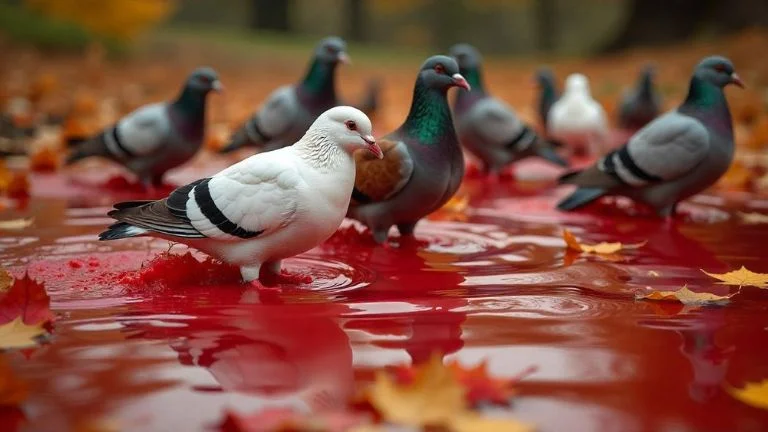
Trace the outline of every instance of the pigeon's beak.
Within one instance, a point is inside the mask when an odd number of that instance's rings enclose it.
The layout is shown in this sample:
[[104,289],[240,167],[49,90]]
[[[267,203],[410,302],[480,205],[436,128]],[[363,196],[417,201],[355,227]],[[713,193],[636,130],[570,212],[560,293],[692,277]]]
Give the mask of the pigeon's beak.
[[464,77],[461,74],[457,73],[452,75],[453,84],[458,87],[460,87],[465,89],[469,91],[471,87]]
[[734,72],[734,73],[731,74],[731,83],[743,89],[745,87],[744,83],[738,74]]
[[362,135],[361,138],[365,141],[367,145],[367,149],[372,153],[379,159],[383,159],[384,155],[380,147],[376,143],[375,138],[371,135]]
[[348,65],[352,63],[350,56],[345,52],[341,50],[338,54],[337,58],[338,62]]
[[214,91],[218,93],[220,93],[224,91],[224,87],[220,80],[216,80],[212,82],[211,86]]

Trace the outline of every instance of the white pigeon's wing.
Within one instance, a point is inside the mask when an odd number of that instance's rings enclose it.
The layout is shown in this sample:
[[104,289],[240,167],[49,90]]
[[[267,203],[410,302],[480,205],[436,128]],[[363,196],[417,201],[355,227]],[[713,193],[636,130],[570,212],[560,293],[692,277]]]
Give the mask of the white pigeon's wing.
[[170,134],[172,129],[171,121],[167,111],[167,106],[164,102],[144,106],[131,113],[119,121],[115,127],[110,131],[105,139],[108,145],[117,146],[117,152],[112,149],[115,154],[124,153],[128,156],[144,156],[155,152],[162,147]]
[[258,154],[230,167],[208,179],[202,181],[189,191],[185,214],[193,227],[207,237],[228,240],[245,239],[268,235],[285,226],[291,222],[298,206],[298,193],[297,186],[303,181],[294,162],[291,147],[279,150]]
[[473,133],[482,138],[485,142],[503,146],[508,145],[516,141],[524,131],[525,126],[516,115],[514,111],[511,107],[499,100],[494,98],[487,98],[477,102],[467,116],[467,127],[471,129]]
[[287,132],[295,121],[300,105],[297,97],[295,88],[291,86],[284,86],[275,90],[261,107],[258,111],[254,119],[258,128],[268,139],[272,139],[281,135]]
[[641,186],[653,182],[674,180],[694,170],[708,153],[710,145],[709,135],[704,125],[694,118],[679,113],[675,111],[658,118],[639,131],[626,145],[603,158],[598,165],[600,170],[612,174],[625,183],[634,186]]

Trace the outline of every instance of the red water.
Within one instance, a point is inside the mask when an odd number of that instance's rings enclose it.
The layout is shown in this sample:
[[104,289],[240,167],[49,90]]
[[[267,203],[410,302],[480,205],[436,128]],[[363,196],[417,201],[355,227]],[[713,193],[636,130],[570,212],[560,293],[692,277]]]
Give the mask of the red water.
[[[768,378],[768,292],[748,287],[727,306],[698,308],[633,300],[645,288],[676,289],[683,285],[722,294],[729,291],[699,271],[721,272],[744,265],[755,271],[768,272],[768,262],[762,248],[768,241],[766,226],[742,224],[734,213],[738,210],[768,212],[768,202],[748,195],[700,195],[682,207],[685,214],[672,223],[632,216],[637,210],[622,204],[603,204],[573,215],[553,211],[554,202],[568,190],[540,182],[466,182],[471,204],[465,214],[424,222],[416,229],[420,242],[380,248],[347,226],[324,245],[287,262],[288,269],[314,275],[311,285],[282,287],[282,292],[257,292],[236,283],[226,267],[187,267],[166,260],[164,266],[182,270],[165,277],[149,262],[168,248],[167,242],[145,239],[100,243],[94,237],[109,221],[104,215],[112,201],[127,197],[85,186],[68,175],[50,175],[33,178],[33,198],[23,210],[4,210],[0,219],[35,214],[36,226],[0,239],[0,263],[19,274],[25,270],[45,283],[56,318],[52,340],[38,348],[7,354],[19,376],[30,383],[32,391],[24,413],[27,430],[70,430],[102,418],[125,430],[178,431],[208,430],[221,421],[225,408],[248,414],[264,407],[326,408],[341,404],[380,366],[425,360],[433,351],[471,365],[487,358],[492,374],[511,377],[532,365],[538,370],[523,381],[510,413],[545,431],[768,431],[768,414],[731,398],[722,388]],[[616,262],[593,256],[566,256],[561,233],[564,226],[588,241],[648,242]],[[551,177],[548,169],[534,162],[518,170],[521,177]],[[184,246],[173,246],[171,253],[184,254]]]

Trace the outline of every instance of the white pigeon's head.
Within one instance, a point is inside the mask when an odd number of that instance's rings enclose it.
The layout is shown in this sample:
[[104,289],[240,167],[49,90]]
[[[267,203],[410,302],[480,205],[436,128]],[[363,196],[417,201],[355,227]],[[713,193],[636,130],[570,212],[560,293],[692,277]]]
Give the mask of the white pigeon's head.
[[327,140],[340,147],[350,155],[359,149],[365,149],[371,152],[379,159],[383,159],[383,152],[377,144],[373,135],[371,122],[367,115],[355,108],[348,106],[337,106],[326,111],[318,117],[308,131],[324,135]]
[[565,88],[567,93],[578,94],[584,94],[588,95],[590,92],[589,83],[587,77],[581,74],[576,73],[568,76],[565,83]]

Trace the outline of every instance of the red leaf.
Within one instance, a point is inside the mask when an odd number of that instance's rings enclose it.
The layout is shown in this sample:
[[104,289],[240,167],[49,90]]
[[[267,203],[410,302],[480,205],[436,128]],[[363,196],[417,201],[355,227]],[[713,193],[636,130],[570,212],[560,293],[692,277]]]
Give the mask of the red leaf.
[[0,325],[5,324],[12,321],[20,316],[24,324],[33,325],[53,320],[53,316],[50,310],[50,299],[45,290],[43,284],[35,281],[26,274],[20,279],[15,279],[9,290],[1,294],[0,301]]
[[457,379],[465,389],[467,401],[471,406],[476,406],[483,402],[501,405],[508,405],[511,398],[517,393],[513,386],[527,375],[535,371],[535,368],[528,368],[517,376],[513,378],[495,378],[489,375],[486,361],[481,362],[477,366],[466,368],[455,361],[447,365],[452,371]]

